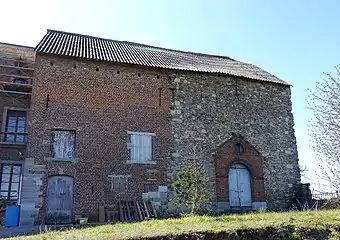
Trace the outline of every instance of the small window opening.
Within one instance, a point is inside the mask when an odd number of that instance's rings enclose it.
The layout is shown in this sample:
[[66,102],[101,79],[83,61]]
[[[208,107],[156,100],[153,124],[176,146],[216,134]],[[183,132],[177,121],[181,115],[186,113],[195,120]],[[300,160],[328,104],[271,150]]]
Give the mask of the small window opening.
[[140,75],[142,74],[138,73],[138,77],[142,76]]
[[236,143],[235,146],[235,153],[238,154],[242,153],[242,149],[243,151],[241,143]]
[[159,77],[161,76],[157,75],[157,79],[161,78]]
[[96,71],[99,71],[99,68],[97,66]]
[[117,71],[117,74],[120,74],[120,71]]
[[129,176],[127,175],[120,175],[116,176],[111,176],[111,191],[113,191],[117,193],[126,193],[128,189],[128,180]]

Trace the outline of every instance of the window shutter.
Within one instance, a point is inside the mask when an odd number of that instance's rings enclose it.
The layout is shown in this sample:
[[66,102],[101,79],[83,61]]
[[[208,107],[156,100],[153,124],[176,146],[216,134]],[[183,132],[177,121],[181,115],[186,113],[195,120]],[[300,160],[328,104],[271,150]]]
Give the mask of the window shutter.
[[136,132],[138,133],[132,132],[128,132],[130,137],[130,160],[133,162],[143,162],[152,161],[152,136],[155,134],[149,133],[142,133]]

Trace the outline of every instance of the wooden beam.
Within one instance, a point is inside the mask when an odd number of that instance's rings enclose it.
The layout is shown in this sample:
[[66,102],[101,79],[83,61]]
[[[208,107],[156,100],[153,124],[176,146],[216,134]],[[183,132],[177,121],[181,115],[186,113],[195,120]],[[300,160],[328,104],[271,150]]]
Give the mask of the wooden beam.
[[12,77],[16,78],[29,79],[33,79],[33,76],[23,76],[19,75],[7,74],[0,74],[2,76]]
[[0,81],[0,84],[14,86],[21,87],[32,88],[32,85],[30,84],[24,84],[16,83],[6,82]]
[[31,95],[31,93],[24,92],[14,91],[4,90],[0,90],[0,92],[14,94],[20,94],[27,95]]
[[34,71],[35,69],[34,68],[30,68],[20,67],[8,65],[0,65],[0,69],[1,67],[8,68],[12,68],[26,70]]

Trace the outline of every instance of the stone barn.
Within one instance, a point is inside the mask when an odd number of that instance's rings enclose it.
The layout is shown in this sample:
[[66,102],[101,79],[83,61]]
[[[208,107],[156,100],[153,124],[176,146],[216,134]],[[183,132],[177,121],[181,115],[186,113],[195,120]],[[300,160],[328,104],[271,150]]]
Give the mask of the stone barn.
[[180,51],[59,31],[49,30],[35,49],[35,66],[32,92],[27,119],[27,153],[20,163],[23,167],[20,197],[21,213],[21,224],[48,223],[68,223],[78,215],[87,216],[96,221],[106,220],[98,217],[99,212],[109,206],[115,206],[122,200],[150,200],[162,215],[177,212],[173,203],[171,183],[175,173],[189,163],[194,147],[196,151],[198,161],[206,170],[212,202],[210,210],[216,212],[226,212],[263,209],[283,210],[289,208],[300,183],[300,176],[292,110],[290,85],[258,67],[227,57]]

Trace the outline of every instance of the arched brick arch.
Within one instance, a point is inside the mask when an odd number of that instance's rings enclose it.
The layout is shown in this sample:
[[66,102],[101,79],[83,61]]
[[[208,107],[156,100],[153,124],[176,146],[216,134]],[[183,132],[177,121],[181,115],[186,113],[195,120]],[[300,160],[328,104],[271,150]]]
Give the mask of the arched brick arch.
[[[219,147],[215,157],[216,179],[216,186],[217,202],[218,211],[222,211],[229,210],[229,196],[228,175],[230,167],[235,164],[242,164],[247,167],[250,173],[251,177],[252,200],[253,204],[253,209],[265,207],[265,193],[263,171],[263,165],[264,159],[262,155],[248,142],[244,138],[239,135],[234,134],[233,136]],[[241,151],[239,151],[239,146],[241,146]]]

